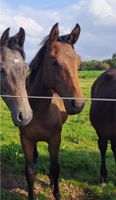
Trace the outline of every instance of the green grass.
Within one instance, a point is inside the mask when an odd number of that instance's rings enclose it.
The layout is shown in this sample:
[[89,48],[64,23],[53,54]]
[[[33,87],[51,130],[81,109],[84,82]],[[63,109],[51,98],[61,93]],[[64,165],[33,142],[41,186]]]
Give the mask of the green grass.
[[82,78],[88,79],[89,78],[95,78],[99,76],[99,75],[103,73],[103,71],[79,71],[79,77]]
[[[98,184],[99,178],[100,156],[99,151],[97,145],[97,137],[95,131],[91,125],[89,119],[89,115],[90,101],[87,101],[83,112],[78,115],[70,116],[67,121],[63,126],[61,147],[60,149],[59,158],[61,169],[60,182],[61,190],[63,198],[69,200],[69,196],[76,200],[76,196],[72,197],[72,189],[75,196],[77,189],[81,191],[84,197],[80,197],[80,200],[116,200],[116,188],[114,184],[116,181],[116,168],[113,157],[110,147],[110,143],[108,146],[107,157],[107,163],[109,183],[104,187]],[[5,186],[3,187],[1,195],[1,199],[4,200],[8,199],[11,200],[20,200],[24,199],[25,195],[20,195],[21,192],[17,192],[12,189],[16,187],[26,189],[26,183],[24,177],[24,159],[20,144],[19,137],[18,129],[14,126],[10,116],[10,114],[6,106],[2,100],[0,100],[1,119],[0,122],[2,128],[0,129],[1,149],[1,153],[2,169],[6,174],[6,179],[10,176],[8,184],[9,184],[9,189]],[[46,182],[46,175],[48,174],[49,164],[49,159],[47,147],[46,143],[42,142],[38,144],[39,158],[39,165],[37,168],[37,177],[43,182],[48,184],[48,179]],[[90,97],[90,89],[93,82],[102,72],[101,71],[93,72],[80,71],[79,74],[81,84],[85,97]],[[47,200],[48,198],[52,199],[50,190],[48,185],[44,186],[39,188],[39,194],[37,195],[39,200]],[[9,182],[13,182],[14,185],[10,184]],[[13,179],[14,175],[17,181]],[[14,184],[16,181],[16,185]]]

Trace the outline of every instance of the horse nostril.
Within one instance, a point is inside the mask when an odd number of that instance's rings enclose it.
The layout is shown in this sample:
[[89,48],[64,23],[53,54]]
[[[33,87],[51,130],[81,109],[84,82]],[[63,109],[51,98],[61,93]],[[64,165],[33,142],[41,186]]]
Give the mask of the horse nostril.
[[23,116],[21,111],[17,116],[17,120],[20,122],[23,122]]
[[72,100],[71,103],[71,107],[75,109],[76,109],[77,105],[76,107],[76,103],[75,100]]

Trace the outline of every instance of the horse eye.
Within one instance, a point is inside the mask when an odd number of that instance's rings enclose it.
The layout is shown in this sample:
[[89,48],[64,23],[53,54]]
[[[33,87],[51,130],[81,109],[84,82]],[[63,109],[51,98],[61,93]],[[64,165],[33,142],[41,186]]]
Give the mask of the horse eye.
[[6,75],[6,73],[5,69],[1,67],[0,70],[0,75],[3,75],[1,76]]
[[58,65],[58,63],[56,59],[53,59],[52,61],[52,65],[56,65],[54,66]]

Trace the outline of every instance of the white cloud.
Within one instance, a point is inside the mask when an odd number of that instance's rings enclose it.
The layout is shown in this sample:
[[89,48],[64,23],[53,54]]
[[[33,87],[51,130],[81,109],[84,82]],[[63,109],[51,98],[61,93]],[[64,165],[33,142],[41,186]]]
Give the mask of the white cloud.
[[106,17],[110,15],[113,15],[113,11],[111,5],[105,0],[92,0],[91,2],[90,9],[93,14],[97,16],[102,18]]
[[116,25],[116,3],[114,4],[112,0],[111,1],[105,0],[91,0],[90,9],[91,14],[95,17],[96,17],[97,21],[97,25],[99,22],[99,24],[103,24],[107,26],[112,25]]
[[78,43],[79,44],[78,49],[80,53],[84,59],[90,58],[94,58],[101,59],[108,58],[112,56],[112,53],[116,51],[116,46],[115,48],[116,40],[116,1],[114,0],[83,0],[78,3],[72,6],[71,7],[70,9],[73,16],[73,19],[78,19],[79,22],[81,26],[82,31],[81,32],[80,39]]
[[27,17],[28,18],[24,17],[20,16],[21,15],[18,15],[14,16],[14,21],[17,27],[21,27],[20,26],[24,27],[28,33],[30,35],[34,37],[38,36],[39,34],[40,33],[41,33],[43,29],[37,22],[32,19]]

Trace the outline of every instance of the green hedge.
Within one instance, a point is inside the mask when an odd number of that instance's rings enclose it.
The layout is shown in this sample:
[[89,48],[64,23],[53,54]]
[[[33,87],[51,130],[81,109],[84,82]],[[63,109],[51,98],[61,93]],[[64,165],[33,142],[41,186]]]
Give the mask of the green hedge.
[[95,60],[87,61],[82,61],[80,68],[80,70],[84,71],[93,70],[106,70],[112,68],[116,68],[116,59],[106,59],[108,60],[100,61]]

